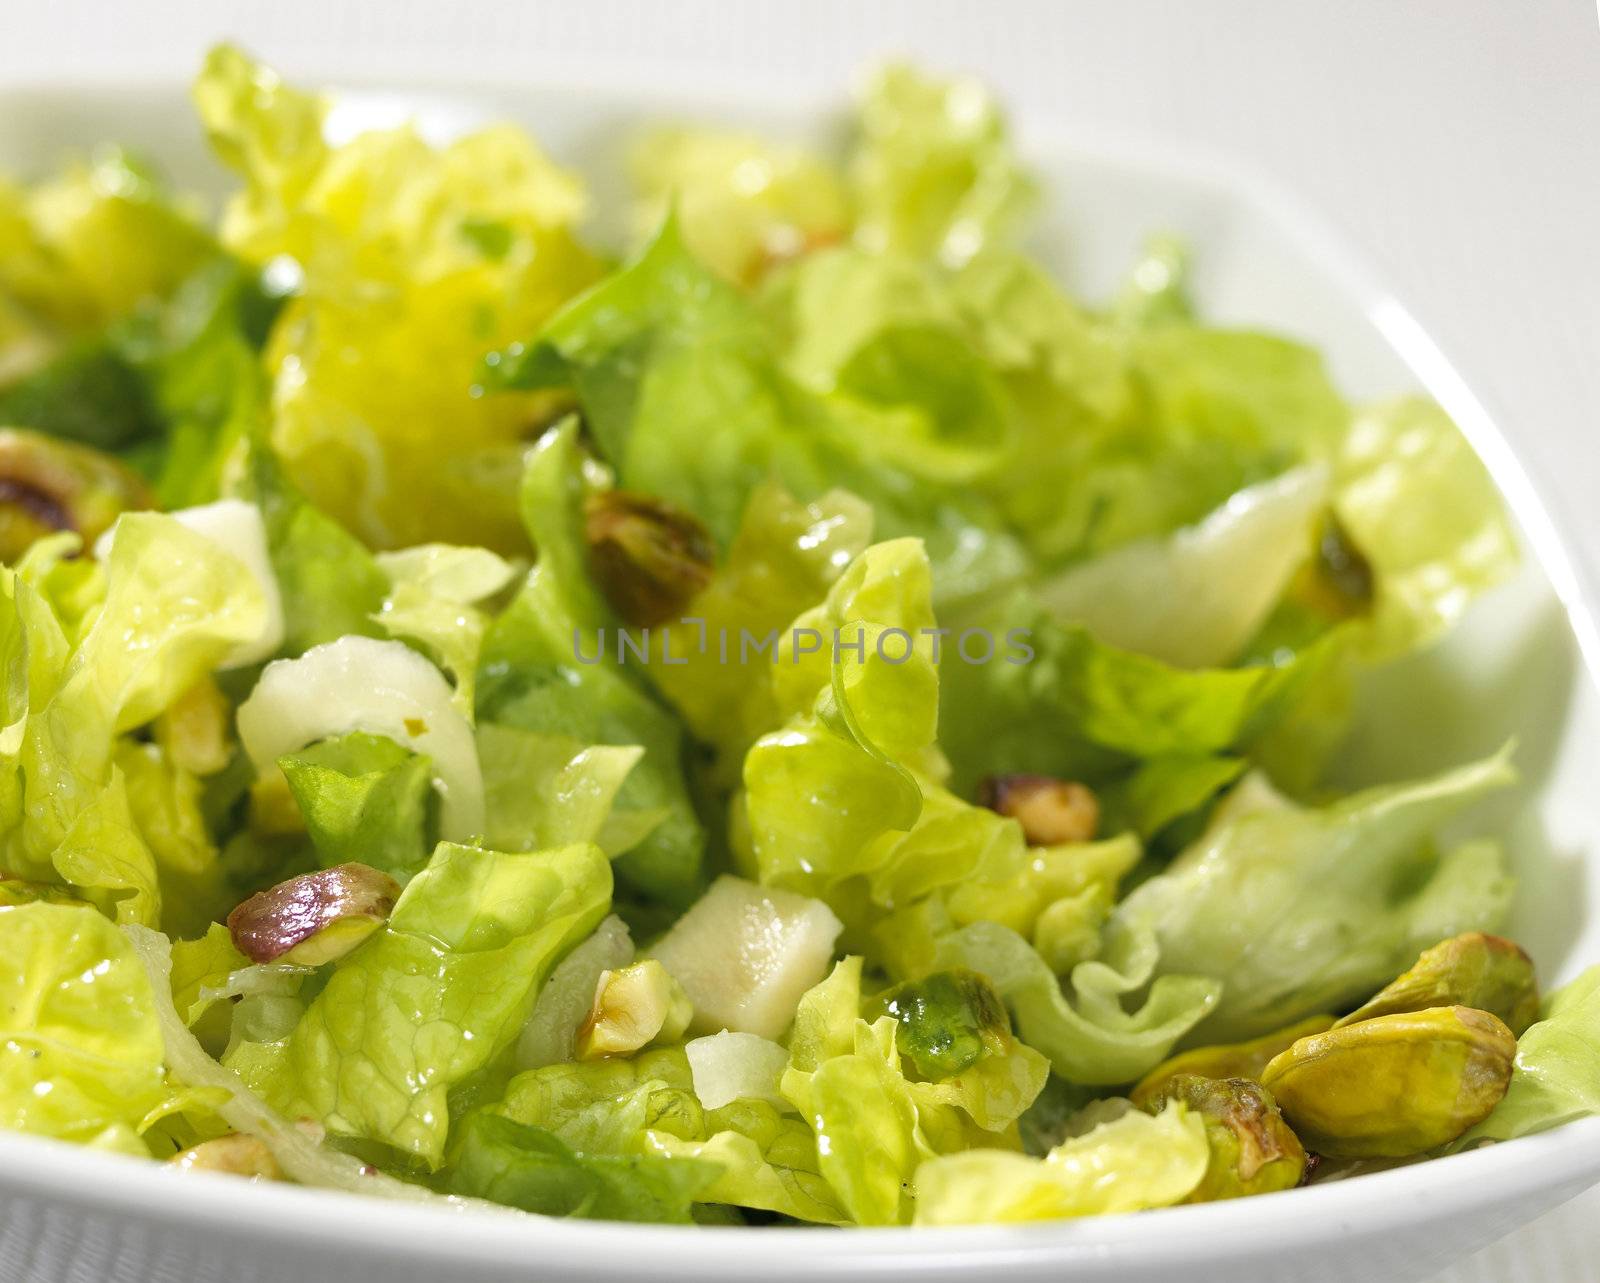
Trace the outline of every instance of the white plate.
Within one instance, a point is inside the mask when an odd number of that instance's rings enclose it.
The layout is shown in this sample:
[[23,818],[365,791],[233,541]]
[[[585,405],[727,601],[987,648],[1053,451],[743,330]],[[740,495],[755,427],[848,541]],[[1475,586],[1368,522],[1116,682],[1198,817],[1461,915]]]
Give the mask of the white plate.
[[[1387,1173],[1245,1201],[1040,1226],[932,1231],[687,1230],[459,1214],[190,1174],[31,1139],[0,1135],[0,1279],[65,1278],[112,1282],[149,1279],[462,1281],[525,1279],[928,1279],[1006,1270],[1014,1277],[1133,1282],[1181,1277],[1194,1283],[1425,1277],[1600,1179],[1600,1119],[1527,1140]],[[1488,817],[1504,833],[1523,887],[1511,933],[1527,944],[1551,984],[1600,959],[1600,866],[1585,860],[1597,837],[1592,781],[1600,775],[1594,602],[1529,479],[1474,393],[1405,310],[1312,216],[1256,177],[1212,158],[1175,154],[1138,141],[1031,131],[1031,156],[1053,192],[1040,249],[1075,288],[1103,294],[1148,230],[1176,230],[1195,247],[1199,302],[1209,317],[1291,331],[1323,349],[1341,386],[1357,399],[1422,387],[1442,401],[1487,460],[1518,520],[1529,555],[1520,576],[1482,602],[1447,644],[1384,675],[1366,694],[1387,718],[1408,717],[1427,733],[1407,736],[1404,758],[1376,733],[1358,736],[1361,777],[1398,777],[1488,751],[1515,733],[1525,785]],[[616,143],[641,119],[689,116],[801,133],[818,117],[815,104],[767,101],[709,102],[639,89],[550,86],[394,93],[351,91],[331,124],[345,131],[416,114],[428,133],[447,134],[490,117],[526,122],[558,157],[591,175],[600,209],[617,209]],[[182,93],[163,89],[0,91],[0,169],[38,170],[65,148],[111,137],[161,156],[182,183],[220,191]]]

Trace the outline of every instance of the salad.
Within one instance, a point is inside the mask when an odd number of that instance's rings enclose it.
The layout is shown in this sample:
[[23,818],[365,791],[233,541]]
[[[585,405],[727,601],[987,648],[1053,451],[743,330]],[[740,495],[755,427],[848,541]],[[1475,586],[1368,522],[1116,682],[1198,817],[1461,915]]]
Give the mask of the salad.
[[1313,350],[1287,336],[1208,325],[1190,300],[1184,246],[1157,236],[1108,302],[1072,298],[1027,251],[1039,190],[983,88],[891,67],[866,86],[839,153],[720,130],[663,127],[636,141],[627,244],[594,239],[584,184],[509,125],[434,144],[407,126],[335,140],[326,103],[226,45],[207,57],[192,96],[217,158],[238,183],[215,220],[139,158],[110,148],[0,195],[0,1114],[8,1128],[197,1171],[545,1215],[718,1225],[918,1225],[1056,1219],[1253,1195],[1521,1136],[1600,1110],[1600,969],[1543,996],[1526,953],[1496,934],[1515,892],[1506,852],[1472,829],[1473,804],[1514,783],[1513,746],[1440,774],[1342,793],[1353,692],[1363,674],[1430,645],[1516,564],[1517,543],[1483,466],[1437,406],[1416,396],[1352,406]]

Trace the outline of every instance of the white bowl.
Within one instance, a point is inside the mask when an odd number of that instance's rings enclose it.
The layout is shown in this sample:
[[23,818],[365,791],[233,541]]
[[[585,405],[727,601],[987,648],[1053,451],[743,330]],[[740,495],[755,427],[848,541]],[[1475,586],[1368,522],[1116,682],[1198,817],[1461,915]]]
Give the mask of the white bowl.
[[[0,1280],[341,1280],[680,1279],[930,1279],[1006,1271],[1011,1278],[1238,1283],[1381,1278],[1397,1283],[1424,1278],[1600,1180],[1600,1119],[1532,1138],[1371,1176],[1236,1202],[1032,1226],[935,1230],[679,1229],[457,1213],[173,1170],[36,1139],[0,1134]],[[1597,835],[1592,781],[1600,775],[1599,655],[1591,583],[1490,413],[1405,309],[1315,219],[1260,178],[1217,160],[1062,128],[1023,131],[1026,150],[1052,190],[1041,251],[1074,287],[1103,296],[1149,230],[1176,230],[1195,247],[1197,296],[1208,317],[1295,332],[1323,349],[1342,388],[1358,399],[1421,387],[1443,402],[1487,461],[1518,521],[1529,556],[1518,577],[1479,604],[1449,642],[1369,683],[1367,703],[1428,731],[1407,736],[1404,757],[1379,732],[1358,730],[1350,783],[1403,776],[1489,751],[1515,733],[1525,782],[1515,797],[1476,817],[1503,832],[1523,887],[1510,932],[1531,949],[1547,983],[1560,983],[1600,956],[1600,863],[1586,860]],[[330,126],[348,131],[416,115],[428,133],[447,134],[490,117],[526,122],[558,157],[591,175],[601,210],[619,208],[615,144],[640,120],[687,116],[805,134],[820,117],[817,103],[743,100],[587,85],[348,92]],[[184,185],[222,189],[178,87],[91,87],[0,90],[0,170],[40,170],[64,149],[110,137],[160,156]]]

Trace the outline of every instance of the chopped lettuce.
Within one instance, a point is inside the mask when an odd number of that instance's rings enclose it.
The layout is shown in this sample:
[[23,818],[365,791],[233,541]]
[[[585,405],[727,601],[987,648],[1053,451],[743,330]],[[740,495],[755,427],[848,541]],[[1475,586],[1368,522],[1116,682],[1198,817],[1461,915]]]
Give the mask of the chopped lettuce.
[[581,531],[581,477],[575,425],[571,420],[546,434],[531,455],[523,484],[522,509],[540,556],[517,595],[488,631],[479,664],[478,717],[523,731],[562,736],[582,744],[633,747],[644,753],[616,793],[615,812],[635,815],[636,837],[618,857],[618,875],[632,888],[680,907],[688,905],[698,884],[705,837],[684,781],[684,733],[679,723],[624,666],[616,653],[601,655],[611,616],[588,577]]
[[704,1109],[694,1094],[689,1063],[681,1048],[646,1051],[631,1058],[549,1066],[517,1075],[493,1112],[553,1132],[569,1147],[584,1154],[651,1155],[712,1161],[722,1168],[716,1182],[702,1194],[704,1201],[761,1209],[813,1222],[835,1223],[845,1219],[826,1180],[818,1172],[818,1150],[807,1124],[765,1102],[739,1101],[714,1109]]
[[895,250],[933,257],[952,265],[964,262],[985,245],[1012,237],[1035,201],[1036,185],[1015,156],[1003,116],[984,86],[971,79],[938,80],[903,66],[889,66],[876,75],[860,102],[849,174],[856,211],[856,241],[875,251]]
[[1344,530],[1369,565],[1375,591],[1372,648],[1382,656],[1403,653],[1434,639],[1457,619],[1473,597],[1504,579],[1517,562],[1517,540],[1489,472],[1437,403],[1413,395],[1372,406],[1356,416],[1339,456],[1334,506]]
[[1143,1210],[1178,1203],[1199,1183],[1211,1154],[1200,1118],[1175,1102],[1157,1116],[1133,1111],[1055,1147],[1042,1158],[979,1149],[939,1158],[918,1169],[916,1224],[941,1225],[1045,1220]]
[[1505,752],[1429,779],[1368,790],[1317,810],[1281,803],[1235,817],[1221,817],[1164,871],[1144,882],[1116,907],[1111,926],[1133,938],[1154,940],[1157,976],[1180,973],[1211,977],[1220,987],[1220,998],[1201,1029],[1209,1041],[1224,1042],[1255,1036],[1367,995],[1403,969],[1424,947],[1465,930],[1494,930],[1509,905],[1512,884],[1495,843],[1479,840],[1439,854],[1429,844],[1436,830],[1475,801],[1514,782],[1515,775]]
[[640,197],[635,221],[641,233],[652,234],[669,208],[677,212],[686,242],[695,255],[731,281],[756,281],[771,265],[802,255],[849,234],[849,211],[843,181],[826,159],[798,146],[781,146],[742,132],[674,127],[655,130],[641,137],[629,153],[629,168]]
[[426,868],[411,880],[384,929],[338,963],[292,1032],[274,1044],[240,1043],[229,1052],[228,1063],[279,1112],[314,1117],[335,1134],[378,1141],[434,1169],[443,1160],[450,1121],[449,1090],[476,1074],[496,1072],[527,1017],[542,980],[560,956],[594,927],[607,910],[611,885],[609,864],[593,844],[577,844],[536,853],[511,854],[441,843]]
[[1565,986],[1546,997],[1539,1020],[1520,1036],[1511,1081],[1506,1094],[1488,1117],[1450,1145],[1452,1149],[1469,1147],[1484,1141],[1506,1140],[1546,1130],[1581,1117],[1600,1115],[1600,1080],[1595,1071],[1600,1059],[1600,968],[1590,968]]
[[690,256],[676,222],[670,219],[640,257],[567,307],[531,342],[491,356],[485,379],[492,388],[568,388],[576,395],[601,456],[615,468],[622,485],[668,500],[700,517],[724,547],[734,537],[755,488],[774,477],[803,501],[842,485],[873,504],[881,535],[917,534],[925,538],[939,571],[941,592],[967,596],[1021,572],[1024,555],[993,513],[958,489],[920,489],[896,463],[899,441],[885,418],[858,402],[811,393],[783,371],[771,332],[753,303]]
[[7,1128],[90,1143],[113,1129],[132,1130],[160,1109],[168,1093],[163,1066],[163,1044],[147,977],[123,936],[107,919],[91,908],[37,903],[0,910],[0,950],[9,961],[0,988],[0,1107]]
[[472,376],[483,352],[534,330],[557,305],[595,278],[597,262],[571,236],[585,203],[580,185],[511,126],[493,126],[436,149],[410,127],[364,132],[339,146],[326,141],[324,101],[291,88],[236,48],[214,49],[194,86],[195,102],[215,151],[246,183],[224,212],[221,239],[248,263],[288,263],[302,284],[274,329],[267,351],[273,402],[271,440],[296,484],[324,511],[379,547],[403,546],[433,539],[514,551],[524,544],[515,506],[521,435],[543,410],[538,397],[474,398]]
[[689,1223],[691,1202],[716,1179],[719,1168],[699,1159],[640,1155],[586,1155],[575,1153],[548,1131],[522,1124],[502,1115],[479,1113],[464,1119],[451,1161],[447,1187],[454,1193],[483,1199],[545,1215],[663,1223]]
[[[233,648],[260,633],[265,609],[261,591],[236,558],[168,516],[128,513],[119,522],[104,580],[104,596],[80,642],[64,656],[59,625],[36,603],[32,639],[55,674],[35,688],[30,674],[30,710],[20,750],[23,812],[20,827],[10,836],[8,861],[24,872],[48,872],[105,898],[122,921],[155,922],[161,910],[155,858],[132,812],[128,776],[117,761],[118,735],[148,722],[221,662]],[[21,586],[21,598],[33,601],[32,590]]]
[[480,650],[490,617],[479,604],[501,592],[515,576],[512,566],[487,549],[431,544],[379,556],[379,565],[391,582],[376,619],[388,634],[418,644],[452,677],[459,709],[470,718],[475,710],[475,679]]
[[357,731],[309,746],[278,760],[321,863],[328,868],[352,860],[383,870],[403,882],[425,865],[432,849],[433,766],[428,757],[412,752],[386,737]]

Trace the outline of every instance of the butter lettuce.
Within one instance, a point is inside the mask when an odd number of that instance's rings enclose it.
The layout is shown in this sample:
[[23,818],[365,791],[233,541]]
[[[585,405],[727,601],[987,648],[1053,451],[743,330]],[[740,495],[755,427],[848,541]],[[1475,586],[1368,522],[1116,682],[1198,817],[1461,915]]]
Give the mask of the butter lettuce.
[[730,280],[747,283],[756,280],[773,265],[849,234],[850,213],[844,180],[827,158],[800,146],[777,144],[740,131],[671,127],[651,131],[639,138],[629,151],[628,167],[639,197],[634,222],[644,236],[654,233],[668,209],[676,210],[687,244],[696,256]]
[[1429,844],[1436,830],[1470,805],[1515,780],[1506,752],[1428,779],[1367,790],[1317,810],[1282,803],[1214,820],[1212,827],[1162,872],[1142,883],[1116,907],[1110,927],[1132,938],[1154,940],[1156,975],[1182,973],[1210,977],[1220,988],[1220,998],[1200,1029],[1209,1042],[1228,1042],[1254,1037],[1366,995],[1400,972],[1424,947],[1462,931],[1495,929],[1509,905],[1513,885],[1495,843],[1482,840],[1437,853]]
[[148,979],[122,934],[103,916],[91,908],[38,903],[0,910],[0,948],[9,962],[0,985],[0,1105],[5,1127],[87,1143],[111,1135],[125,1138],[160,1110],[168,1095],[162,1041]]
[[969,79],[941,80],[898,65],[884,68],[869,85],[859,104],[849,172],[856,213],[856,241],[874,250],[901,250],[954,263],[964,262],[986,244],[1011,238],[1036,200],[1036,184],[1015,156],[999,106],[981,84]]
[[435,539],[515,551],[524,544],[516,507],[519,443],[528,421],[544,411],[537,397],[474,398],[470,390],[481,353],[534,330],[556,306],[596,277],[597,261],[577,244],[570,230],[585,209],[582,188],[515,128],[497,125],[434,148],[411,127],[363,132],[339,146],[326,141],[324,100],[296,90],[234,47],[222,46],[211,53],[194,87],[195,103],[214,149],[246,184],[223,212],[223,243],[250,264],[291,263],[302,285],[274,329],[265,357],[273,384],[272,444],[296,484],[322,509],[372,543],[393,548]]
[[621,485],[665,499],[698,515],[723,547],[734,537],[756,487],[773,478],[802,501],[842,486],[873,504],[880,536],[919,534],[927,542],[944,594],[966,596],[1021,573],[1026,559],[995,513],[961,490],[920,488],[896,461],[901,441],[891,422],[860,402],[816,394],[784,371],[774,337],[757,306],[690,256],[677,223],[670,219],[640,257],[565,308],[533,340],[492,355],[484,374],[487,386],[514,389],[568,389],[576,395],[601,456],[616,469]]
[[[24,872],[57,877],[103,898],[123,921],[157,922],[161,909],[156,859],[134,816],[127,773],[118,763],[118,736],[151,720],[222,661],[235,646],[258,637],[266,613],[262,592],[237,559],[171,518],[154,514],[127,514],[119,522],[104,580],[104,595],[80,641],[66,655],[63,634],[27,586],[20,590],[35,625],[27,631],[40,668],[30,655],[30,709],[20,748],[22,823],[10,836],[8,861]],[[157,838],[171,860],[193,860],[192,844],[186,853],[168,828]],[[144,809],[146,828],[154,822],[154,811]]]
[[517,595],[487,631],[478,667],[477,716],[518,730],[565,737],[581,744],[638,748],[644,752],[615,795],[616,815],[633,814],[635,838],[618,858],[618,874],[632,889],[686,907],[698,884],[705,837],[689,796],[684,775],[684,732],[679,722],[616,657],[599,655],[609,625],[615,643],[615,623],[588,576],[581,526],[582,483],[575,425],[571,420],[545,434],[531,455],[523,485],[521,506],[540,556]]
[[274,1044],[240,1043],[229,1052],[228,1063],[279,1112],[316,1118],[334,1134],[378,1141],[433,1169],[443,1161],[450,1118],[449,1091],[474,1075],[497,1070],[530,1012],[537,990],[556,961],[596,925],[609,907],[610,865],[593,844],[578,844],[535,853],[511,854],[441,843],[426,868],[411,880],[385,928],[337,964],[293,1031]]
[[427,864],[437,823],[433,810],[433,766],[429,757],[411,752],[384,736],[355,732],[309,746],[278,761],[321,863],[327,868],[352,860],[383,870],[403,882]]
[[979,874],[992,881],[1022,863],[1021,831],[1015,822],[961,800],[941,786],[942,765],[934,748],[941,698],[933,652],[932,580],[927,557],[915,540],[894,540],[873,545],[855,559],[817,607],[798,616],[785,635],[770,676],[776,705],[789,720],[757,741],[745,758],[742,832],[748,837],[748,859],[762,880],[826,899],[848,922],[862,918],[865,900],[883,910]]
[[641,1052],[633,1058],[548,1066],[518,1074],[492,1112],[551,1132],[572,1149],[587,1155],[651,1155],[702,1160],[719,1166],[718,1179],[701,1193],[702,1200],[771,1211],[809,1221],[835,1224],[845,1219],[827,1181],[819,1174],[817,1147],[806,1123],[766,1102],[741,1100],[708,1111],[694,1095],[688,1059],[680,1048]]
[[502,591],[515,577],[514,567],[487,549],[430,544],[378,556],[378,565],[388,577],[391,585],[376,619],[388,634],[418,644],[452,677],[458,707],[471,719],[475,708],[475,678],[479,655],[490,614],[479,605]]
[[463,1121],[448,1180],[450,1191],[545,1215],[662,1223],[689,1223],[691,1201],[717,1178],[717,1166],[697,1159],[641,1155],[625,1156],[576,1154],[551,1133],[493,1114],[474,1114]]
[[1520,1036],[1509,1089],[1490,1115],[1451,1145],[1451,1150],[1470,1147],[1484,1141],[1507,1140],[1549,1129],[1582,1117],[1600,1114],[1600,1080],[1594,1069],[1600,1058],[1600,968],[1591,968],[1545,999],[1539,1020]]
[[[976,922],[938,939],[936,961],[943,966],[965,966],[988,976],[1015,1015],[1019,1037],[1049,1057],[1054,1071],[1069,1082],[1110,1086],[1135,1080],[1162,1061],[1176,1044],[1214,1010],[1226,987],[1195,967],[1192,974],[1157,973],[1158,955],[1147,939],[1113,935],[1104,956],[1079,963],[1071,973],[1070,998],[1055,973],[1028,942],[1008,928],[992,922]],[[1129,1011],[1125,1001],[1148,987],[1141,1004]]]
[[1210,1152],[1200,1118],[1175,1102],[1158,1116],[1132,1112],[1055,1147],[1042,1158],[977,1150],[939,1158],[918,1169],[916,1186],[918,1225],[941,1225],[1046,1220],[1143,1210],[1179,1203],[1203,1178]]

